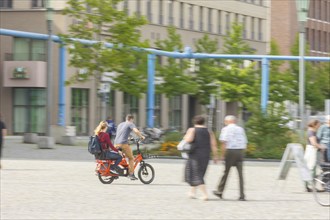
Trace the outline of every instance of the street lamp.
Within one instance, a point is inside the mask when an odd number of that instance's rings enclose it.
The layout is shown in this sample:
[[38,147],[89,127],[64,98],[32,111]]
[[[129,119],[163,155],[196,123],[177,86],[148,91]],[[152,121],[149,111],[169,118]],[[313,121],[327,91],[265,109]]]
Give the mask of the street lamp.
[[53,10],[50,6],[50,0],[47,0],[47,13],[46,17],[47,21],[48,39],[47,50],[47,123],[47,127],[46,132],[47,130],[47,136],[51,136],[50,132],[51,128],[51,118],[52,106],[51,108],[52,102],[52,34]]
[[304,137],[305,113],[304,115],[305,89],[305,67],[304,62],[305,40],[305,30],[308,12],[309,6],[309,0],[296,0],[296,5],[298,18],[299,28],[299,82],[299,101],[300,123],[300,135],[301,143],[303,143]]

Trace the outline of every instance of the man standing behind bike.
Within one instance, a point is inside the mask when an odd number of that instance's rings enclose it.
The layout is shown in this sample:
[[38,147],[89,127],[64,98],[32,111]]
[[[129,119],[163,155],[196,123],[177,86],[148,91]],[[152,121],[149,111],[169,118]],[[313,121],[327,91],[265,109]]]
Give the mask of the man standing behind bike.
[[134,172],[134,159],[132,150],[128,143],[128,138],[131,132],[134,131],[134,133],[138,135],[141,139],[145,139],[145,138],[136,127],[134,123],[133,124],[134,118],[134,116],[130,114],[129,113],[126,117],[126,121],[120,123],[117,127],[117,131],[114,143],[116,148],[121,148],[124,153],[129,160],[129,173],[128,177],[132,180],[136,180],[139,179],[135,177]]

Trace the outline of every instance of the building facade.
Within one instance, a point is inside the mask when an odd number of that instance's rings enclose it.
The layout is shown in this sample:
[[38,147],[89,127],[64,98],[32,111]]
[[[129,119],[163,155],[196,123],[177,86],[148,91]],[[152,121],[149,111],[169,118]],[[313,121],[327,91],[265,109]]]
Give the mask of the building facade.
[[[256,54],[267,54],[269,49],[269,1],[263,0],[254,0],[210,1],[190,1],[140,0],[132,1],[126,0],[117,5],[118,9],[126,8],[129,14],[137,13],[146,17],[149,23],[141,28],[142,38],[150,41],[153,47],[156,40],[167,38],[166,28],[171,25],[176,27],[182,39],[184,45],[194,48],[194,43],[206,33],[212,38],[218,39],[220,49],[224,38],[230,29],[232,22],[237,21],[243,24],[243,38],[254,49]],[[37,133],[44,136],[47,126],[47,41],[7,36],[0,36],[1,55],[0,62],[0,109],[8,127],[9,134],[18,135],[25,133]],[[140,99],[119,91],[110,91],[110,99],[106,106],[103,106],[97,93],[99,81],[92,80],[87,82],[66,86],[65,91],[65,125],[76,126],[76,135],[89,135],[100,120],[104,119],[101,113],[105,107],[106,115],[111,115],[117,123],[123,120],[126,114],[131,113],[136,116],[136,124],[140,127],[146,127],[147,104],[145,95]],[[0,28],[47,34],[47,18],[46,1],[38,0],[25,1],[15,0],[0,0]],[[180,96],[169,99],[162,95],[155,95],[155,126],[165,128],[175,128],[183,131],[190,125],[191,117],[195,114],[206,113],[194,98],[187,95]],[[59,45],[53,43],[52,69],[51,88],[54,95],[51,111],[51,124],[56,126],[58,122],[59,62]],[[53,1],[50,5],[54,9],[53,18],[53,34],[67,33],[68,25],[76,21],[61,14],[66,1]],[[237,105],[217,100],[213,127],[218,130],[222,127],[222,119],[225,114],[236,112]],[[68,66],[66,74],[67,78],[78,70]]]
[[[306,41],[309,46],[309,56],[330,56],[330,0],[310,0],[306,28]],[[282,55],[291,55],[290,49],[297,38],[298,31],[297,12],[295,1],[271,1],[271,36],[278,44]]]

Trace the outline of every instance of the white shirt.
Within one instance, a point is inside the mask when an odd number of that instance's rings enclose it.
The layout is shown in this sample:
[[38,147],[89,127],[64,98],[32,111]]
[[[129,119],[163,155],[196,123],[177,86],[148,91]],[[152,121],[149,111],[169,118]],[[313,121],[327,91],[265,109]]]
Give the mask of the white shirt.
[[223,128],[222,129],[220,135],[219,140],[223,142],[226,142],[226,149],[246,149],[247,145],[247,138],[244,129],[240,127],[235,124],[230,124]]

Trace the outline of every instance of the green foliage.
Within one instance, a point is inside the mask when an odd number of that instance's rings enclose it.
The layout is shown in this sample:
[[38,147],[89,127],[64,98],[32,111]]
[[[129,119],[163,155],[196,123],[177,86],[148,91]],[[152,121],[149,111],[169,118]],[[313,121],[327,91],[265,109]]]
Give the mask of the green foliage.
[[[243,40],[242,35],[243,28],[242,24],[236,23],[238,22],[233,22],[232,24],[230,33],[226,36],[224,38],[224,53],[227,54],[240,54],[247,53],[251,54],[254,53],[251,47]],[[235,63],[236,62],[242,63],[243,61],[239,59],[235,59]]]
[[180,132],[168,132],[170,133],[166,133],[163,139],[163,142],[177,142],[182,140],[183,136],[184,135]]
[[[213,59],[199,59],[198,64],[199,68],[192,77],[195,82],[197,82],[197,87],[198,85],[197,92],[194,96],[198,99],[200,103],[204,105],[209,104],[210,100],[210,94],[216,94],[218,91],[217,77],[219,69],[218,61]],[[202,38],[197,40],[195,44],[197,54],[198,53],[206,53],[213,54],[217,52],[218,46],[218,42],[215,38],[214,40],[210,39],[209,35],[205,34]]]
[[[110,72],[114,71],[118,75],[113,79],[119,83],[113,84],[113,88],[138,96],[146,91],[146,77],[147,79],[146,68],[147,62],[146,53],[132,50],[132,47],[148,47],[148,42],[140,40],[141,35],[137,29],[146,23],[145,18],[137,15],[132,16],[128,16],[125,11],[117,10],[115,6],[122,0],[85,0],[79,1],[73,0],[69,0],[63,13],[77,21],[69,26],[69,35],[62,35],[62,39],[69,45],[70,61],[70,65],[76,68],[85,70],[85,74],[81,74],[77,71],[67,82],[69,84],[80,82],[87,81],[95,77],[100,79],[102,72]],[[70,38],[77,38],[95,40],[99,42],[88,46],[77,42],[71,41]],[[115,45],[112,49],[106,48],[102,42],[110,42]]]
[[238,63],[231,63],[230,69],[224,68],[222,70],[219,77],[221,88],[220,94],[224,101],[231,102],[235,101],[243,103],[244,105],[248,105],[251,101],[255,99],[258,94],[260,85],[260,78],[255,72],[252,64],[250,67],[244,68],[240,67]]
[[286,125],[290,119],[285,111],[285,106],[277,103],[270,103],[266,114],[261,111],[258,105],[253,108],[249,109],[252,114],[245,126],[247,133],[249,143],[249,147],[254,150],[248,149],[249,154],[247,156],[267,158],[281,158],[283,151],[287,144],[292,141],[292,132]]
[[[180,60],[172,58],[166,58],[167,63],[157,67],[158,72],[158,76],[162,78],[164,82],[156,87],[156,92],[158,93],[165,94],[168,98],[173,97],[178,95],[187,94],[196,94],[197,83],[193,81],[191,77],[185,73],[188,67],[188,64],[186,60]],[[168,34],[167,39],[159,40],[155,43],[158,49],[169,51],[183,51],[183,46],[180,35],[176,33],[176,28],[172,26],[167,28]]]
[[[330,91],[329,84],[330,72],[329,63],[313,64],[310,62],[305,62],[305,104],[311,105],[312,111],[324,111],[324,100],[329,99],[329,95]],[[299,92],[299,61],[290,61],[290,67],[289,74],[292,74],[294,78],[294,83],[293,94],[295,98],[294,101],[298,102]],[[292,55],[299,56],[299,40],[298,35],[294,44],[291,49]],[[309,48],[308,45],[305,48],[305,55],[308,55]]]
[[311,106],[313,110],[318,111],[323,111],[325,107],[324,104],[325,104],[324,100],[330,98],[330,63],[328,62],[323,62],[325,63],[315,64],[315,65],[313,69],[313,73],[311,74],[307,74],[306,77],[306,95],[307,103]]
[[[243,68],[243,60],[237,59],[224,61],[222,66],[219,70],[218,77],[221,87],[220,93],[223,100],[229,102],[235,102],[235,101],[243,103],[245,105],[256,99],[260,85],[260,73],[257,73],[254,67],[255,63],[251,63],[248,67]],[[224,50],[224,54],[243,54],[248,52],[252,53],[251,49],[247,43],[243,41],[242,36],[242,25],[235,22],[232,25],[232,29],[228,36],[225,37]]]
[[[270,69],[269,90],[269,101],[272,101],[281,103],[287,100],[293,100],[294,98],[293,93],[294,95],[294,78],[292,74],[289,74],[284,72],[280,70],[281,65],[283,65],[284,61],[278,60],[272,60],[270,63]],[[277,43],[273,40],[271,42],[271,50],[270,55],[280,55]]]

